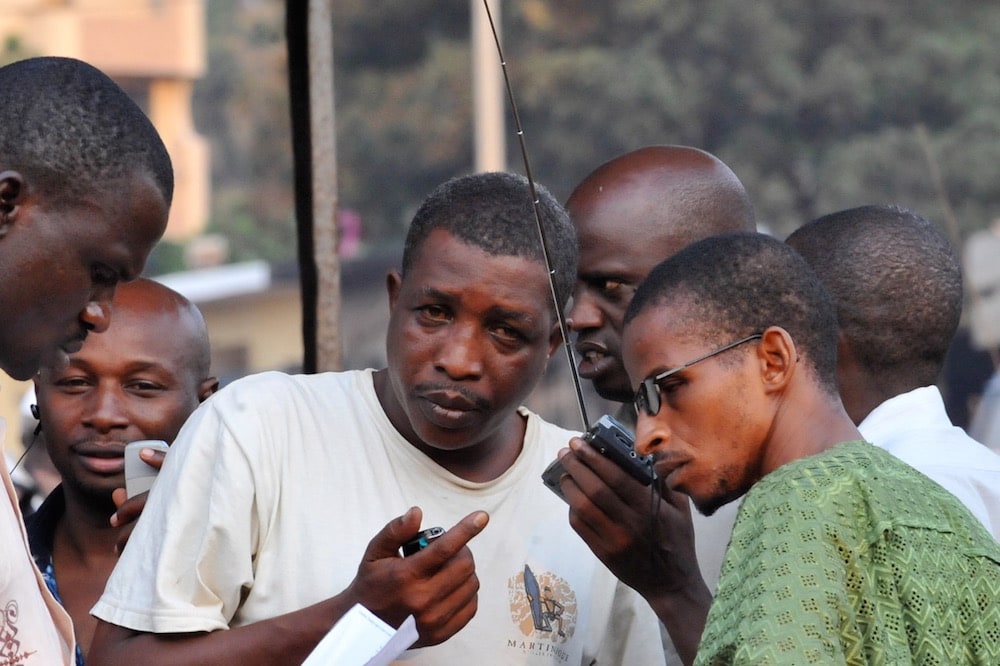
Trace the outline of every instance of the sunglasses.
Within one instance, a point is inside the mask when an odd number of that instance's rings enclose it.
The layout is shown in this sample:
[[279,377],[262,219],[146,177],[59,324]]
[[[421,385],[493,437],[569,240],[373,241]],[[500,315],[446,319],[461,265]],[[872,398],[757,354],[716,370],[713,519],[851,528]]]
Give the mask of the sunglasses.
[[665,379],[694,365],[750,341],[762,338],[762,334],[755,334],[733,342],[677,367],[665,371],[642,381],[634,397],[634,402],[637,413],[645,413],[650,416],[654,416],[658,414],[661,404],[661,382]]

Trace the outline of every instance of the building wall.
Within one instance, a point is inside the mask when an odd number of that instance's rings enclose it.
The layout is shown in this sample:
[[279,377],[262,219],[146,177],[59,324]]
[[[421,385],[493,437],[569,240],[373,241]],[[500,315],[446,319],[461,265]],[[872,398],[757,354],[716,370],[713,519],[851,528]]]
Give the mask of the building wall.
[[0,14],[0,39],[18,37],[26,54],[73,57],[92,63],[132,92],[158,129],[172,158],[175,174],[175,191],[166,238],[182,241],[198,234],[207,224],[209,212],[210,180],[208,143],[194,129],[191,107],[194,82],[204,73],[206,66],[204,0],[3,0],[3,10]]

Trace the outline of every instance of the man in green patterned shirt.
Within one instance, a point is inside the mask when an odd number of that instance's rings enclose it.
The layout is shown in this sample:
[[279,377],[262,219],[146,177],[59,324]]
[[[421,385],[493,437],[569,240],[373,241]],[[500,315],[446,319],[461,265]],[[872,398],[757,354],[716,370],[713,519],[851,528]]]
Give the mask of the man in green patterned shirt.
[[641,453],[653,453],[657,474],[672,488],[688,494],[705,514],[745,494],[695,664],[1000,664],[1000,546],[957,499],[898,459],[863,441],[841,403],[836,382],[836,322],[832,300],[816,276],[791,248],[762,234],[736,234],[707,239],[688,247],[656,267],[637,291],[625,318],[624,361],[634,385],[638,385],[636,444]]

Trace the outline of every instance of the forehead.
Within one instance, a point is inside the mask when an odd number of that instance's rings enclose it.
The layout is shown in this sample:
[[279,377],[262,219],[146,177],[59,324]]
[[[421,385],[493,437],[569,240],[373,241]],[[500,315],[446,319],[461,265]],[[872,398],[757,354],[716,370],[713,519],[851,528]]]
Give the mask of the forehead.
[[128,309],[113,306],[113,313],[109,327],[105,332],[88,335],[81,350],[69,356],[72,363],[85,363],[95,369],[116,372],[137,366],[157,366],[174,374],[195,370],[195,362],[198,352],[198,341],[192,332],[191,321],[185,314],[169,308],[154,308]]
[[567,206],[578,234],[580,249],[580,272],[608,272],[643,277],[659,262],[677,252],[692,240],[683,219],[676,209],[650,191],[646,183],[629,181],[603,187],[592,188],[582,194],[574,195]]
[[479,307],[502,307],[537,317],[551,310],[551,291],[543,262],[539,259],[505,255],[492,255],[474,245],[465,242],[446,231],[437,228],[429,234],[403,279],[402,290],[411,294],[437,292],[446,293],[459,300],[471,302],[474,298]]
[[623,357],[630,376],[636,371],[642,374],[632,379],[640,379],[645,376],[690,361],[692,352],[700,353],[705,348],[712,336],[707,335],[705,324],[697,317],[694,307],[682,298],[674,298],[648,306],[625,326],[623,334]]

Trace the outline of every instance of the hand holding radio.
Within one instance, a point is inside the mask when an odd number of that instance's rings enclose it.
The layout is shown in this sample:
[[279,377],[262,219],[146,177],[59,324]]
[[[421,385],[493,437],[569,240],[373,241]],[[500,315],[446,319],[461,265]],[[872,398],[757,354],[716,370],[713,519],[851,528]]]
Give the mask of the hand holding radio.
[[596,555],[616,576],[643,596],[661,617],[671,617],[670,612],[660,615],[660,610],[673,604],[678,597],[707,606],[711,601],[711,595],[702,577],[696,558],[691,508],[687,496],[669,489],[657,481],[655,490],[638,482],[615,463],[581,438],[576,438],[570,442],[570,450],[560,457],[566,476],[560,486],[569,505],[569,523]]
[[[634,447],[634,437],[623,425],[611,416],[604,415],[581,437],[586,441],[598,452],[606,457],[635,480],[648,487],[654,479],[651,456],[640,456]],[[557,459],[546,468],[542,475],[543,482],[559,497],[566,501],[560,482],[566,471],[560,459]]]
[[[478,511],[468,515],[447,531],[436,528],[420,531],[422,512],[416,506],[402,516],[391,521],[370,541],[358,569],[357,575],[345,592],[351,600],[361,604],[392,626],[398,626],[409,614],[414,616],[420,637],[415,646],[433,645],[443,642],[467,624],[476,612],[479,584],[472,555],[466,543],[483,530],[489,519],[486,513]],[[413,541],[410,556],[401,557],[400,548]]]

